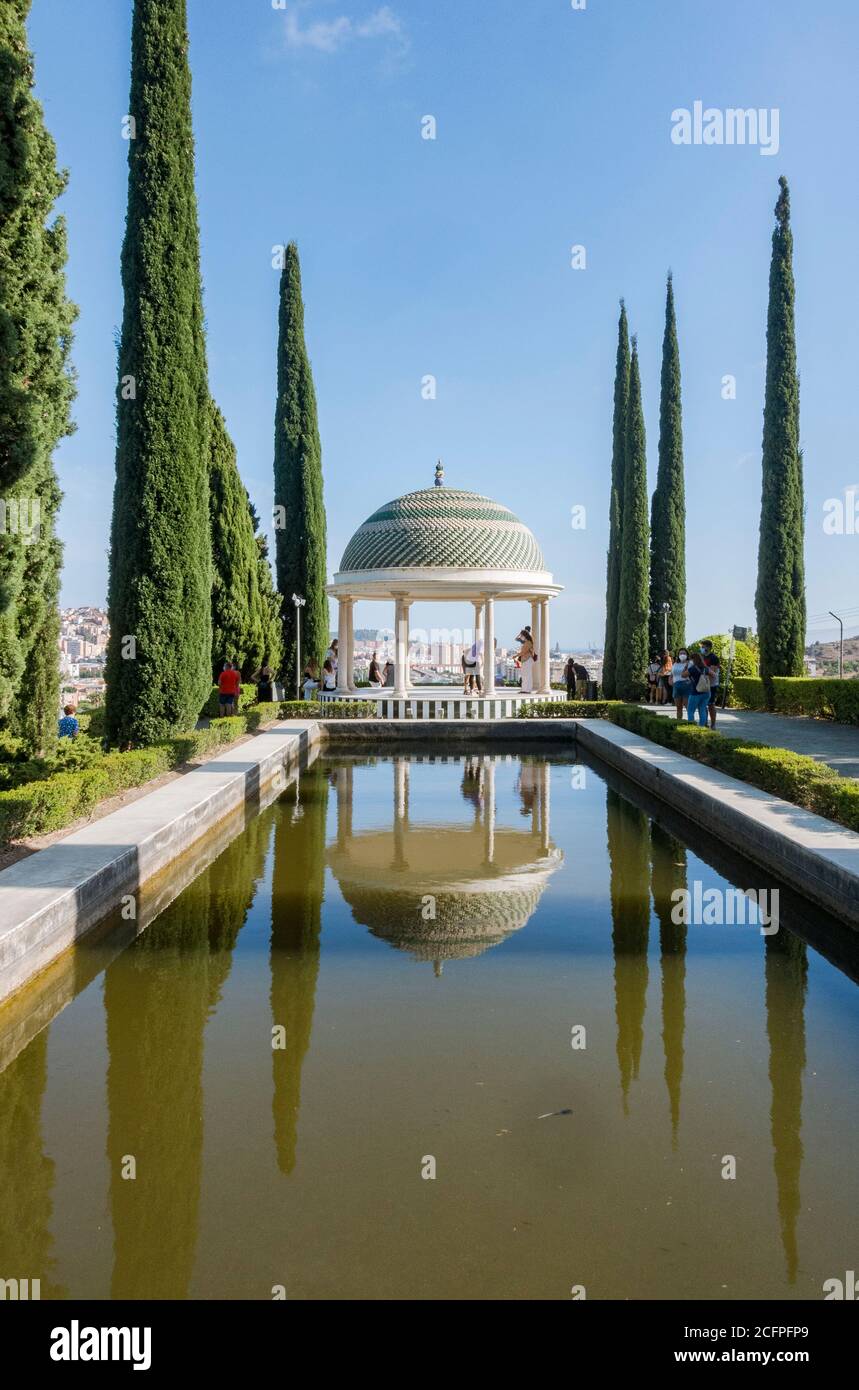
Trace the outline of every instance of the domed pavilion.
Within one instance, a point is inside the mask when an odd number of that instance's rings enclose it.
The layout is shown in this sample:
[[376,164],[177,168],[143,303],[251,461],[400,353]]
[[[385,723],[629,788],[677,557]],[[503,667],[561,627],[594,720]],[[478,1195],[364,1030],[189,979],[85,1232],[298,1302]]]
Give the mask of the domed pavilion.
[[[512,713],[522,700],[556,698],[550,687],[549,601],[561,591],[545,564],[540,547],[531,530],[510,510],[485,495],[444,486],[441,464],[436,466],[435,486],[409,493],[381,506],[360,526],[350,540],[327,592],[338,600],[338,688],[327,698],[378,698],[384,702],[382,713],[391,716],[477,713],[486,718]],[[426,687],[412,687],[409,663],[409,613],[414,601],[472,603],[474,610],[474,628],[483,645],[483,695],[457,698],[471,709],[429,709],[424,706],[454,703],[436,688],[430,700]],[[394,687],[373,691],[354,689],[354,605],[359,599],[392,601],[394,609]],[[538,657],[532,691],[524,694],[514,687],[496,691],[495,639],[497,630],[496,603],[503,601],[530,605],[530,624]]]

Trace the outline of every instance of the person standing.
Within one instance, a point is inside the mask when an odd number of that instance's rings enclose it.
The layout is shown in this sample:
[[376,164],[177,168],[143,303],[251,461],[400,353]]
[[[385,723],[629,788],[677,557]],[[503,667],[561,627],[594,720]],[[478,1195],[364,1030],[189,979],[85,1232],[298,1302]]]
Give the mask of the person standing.
[[677,721],[681,721],[686,710],[688,699],[692,691],[692,684],[689,674],[689,659],[687,650],[683,648],[678,651],[676,660],[672,666],[672,696],[675,704]]
[[224,667],[219,676],[218,684],[219,696],[219,713],[221,717],[229,717],[237,711],[238,703],[241,687],[241,674],[230,659],[224,662]]
[[720,662],[711,642],[706,640],[701,643],[701,654],[709,677],[711,690],[708,708],[709,719],[711,728],[715,729],[717,716],[717,700],[720,687],[721,671]]
[[307,660],[303,674],[303,688],[302,693],[305,700],[311,699],[314,693],[319,687],[320,680],[318,662],[312,657]]
[[692,656],[689,667],[689,673],[692,684],[692,690],[688,698],[687,718],[689,722],[694,723],[697,715],[699,724],[706,728],[708,724],[708,709],[711,691],[709,674],[702,655],[697,653]]
[[647,687],[647,704],[655,704],[657,699],[657,682],[661,664],[658,659],[654,656],[648,665],[646,673]]
[[530,626],[526,626],[517,636],[516,640],[522,643],[515,659],[520,663],[521,675],[521,693],[533,693],[534,665],[537,660],[537,654],[534,647]]
[[377,656],[377,652],[374,650],[369,667],[369,684],[373,687],[381,687],[384,682],[384,676]]
[[663,650],[657,682],[657,698],[660,705],[667,703],[671,697],[671,686],[673,674],[671,653]]
[[566,687],[566,695],[567,701],[573,701],[576,697],[576,672],[574,659],[571,655],[567,660],[564,667],[564,680]]
[[265,661],[260,668],[250,679],[257,685],[257,703],[272,703],[274,698],[274,674],[266,661]]

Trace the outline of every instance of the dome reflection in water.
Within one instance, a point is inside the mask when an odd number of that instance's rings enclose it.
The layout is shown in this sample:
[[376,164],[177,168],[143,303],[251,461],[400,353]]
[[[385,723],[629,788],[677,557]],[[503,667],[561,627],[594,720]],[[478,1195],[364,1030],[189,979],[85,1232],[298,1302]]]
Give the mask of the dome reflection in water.
[[[784,895],[778,935],[763,938],[755,926],[684,925],[671,915],[676,889],[762,886],[755,871],[603,769],[575,766],[569,753],[370,756],[360,749],[317,759],[272,802],[191,854],[188,864],[141,896],[139,921],[116,921],[0,1014],[0,1278],[40,1279],[42,1298],[263,1298],[281,1286],[289,1299],[568,1298],[572,1284],[585,1284],[589,1298],[821,1298],[823,1282],[854,1268],[859,1236],[852,1141],[859,1120],[857,970],[814,933],[820,916]],[[421,1178],[426,1155],[436,1161],[436,1179]],[[726,1155],[736,1159],[736,1180],[722,1177]]]

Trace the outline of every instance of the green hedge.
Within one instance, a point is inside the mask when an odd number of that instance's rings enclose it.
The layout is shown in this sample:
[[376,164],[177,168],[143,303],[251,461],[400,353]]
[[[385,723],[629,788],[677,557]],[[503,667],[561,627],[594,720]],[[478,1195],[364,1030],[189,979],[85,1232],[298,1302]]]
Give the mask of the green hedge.
[[[257,685],[243,683],[240,688],[237,713],[241,713],[255,705],[257,700]],[[213,687],[206,704],[203,709],[201,717],[215,718],[219,717],[219,693],[217,685]]]
[[859,724],[859,680],[802,677],[796,678],[775,677],[766,682],[761,679],[741,678],[733,682],[733,696],[744,708],[794,715],[805,715],[847,724]]
[[572,701],[536,701],[522,705],[518,712],[518,717],[524,719],[548,718],[553,719],[586,718],[606,718],[613,707],[620,706],[622,702],[602,700],[592,701],[574,700]]
[[678,722],[630,705],[613,705],[608,716],[612,722],[725,773],[859,832],[859,781],[841,776],[828,766],[804,755],[750,741],[727,737],[686,721]]
[[0,843],[59,830],[92,811],[105,798],[131,788],[140,786],[194,758],[199,757],[231,743],[278,717],[278,705],[273,703],[258,705],[237,716],[212,720],[207,726],[157,745],[128,751],[103,754],[91,765],[75,771],[60,771],[46,778],[0,792]]
[[377,717],[378,709],[375,701],[339,701],[323,702],[310,700],[281,702],[279,716],[283,719],[364,719]]

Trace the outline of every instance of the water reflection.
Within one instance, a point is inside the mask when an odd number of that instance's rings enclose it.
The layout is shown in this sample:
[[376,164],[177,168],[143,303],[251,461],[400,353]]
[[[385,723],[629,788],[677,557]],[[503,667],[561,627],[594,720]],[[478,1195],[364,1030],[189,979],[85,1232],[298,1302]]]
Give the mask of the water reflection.
[[328,783],[319,764],[305,770],[299,782],[282,797],[276,826],[272,888],[272,910],[270,964],[270,992],[272,1027],[284,1030],[273,1046],[272,1055],[274,1137],[279,1170],[289,1175],[295,1166],[302,1066],[311,1038],[319,964],[324,889],[325,849]]
[[8,1066],[0,1079],[0,1252],[2,1259],[1,1278],[40,1281],[39,1295],[42,1299],[64,1297],[66,1292],[56,1284],[53,1275],[54,1264],[50,1231],[55,1164],[44,1152],[41,1114],[47,1078],[48,1031],[43,1031]]
[[113,1298],[187,1298],[194,1265],[197,1238],[203,1146],[202,1074],[205,1024],[222,991],[230,969],[231,953],[263,872],[270,821],[262,817],[166,910],[105,973],[104,993],[109,1059],[107,1081],[110,1198],[114,1233]]
[[607,788],[607,835],[610,876],[610,892],[618,1062],[624,1111],[628,1113],[630,1082],[638,1077],[643,1046],[647,988],[649,975],[647,957],[650,918],[648,844],[648,823],[646,815],[612,789]]
[[412,815],[410,789],[413,766],[403,757],[391,761],[392,828],[354,829],[354,795],[352,769],[348,764],[337,775],[337,835],[326,858],[355,920],[377,936],[421,961],[430,961],[439,975],[446,960],[475,957],[522,928],[534,914],[550,876],[564,859],[550,838],[550,765],[523,757],[516,785],[518,808],[524,827],[507,823],[498,815],[495,756],[474,756],[463,759],[460,795],[472,814],[465,823]]
[[660,965],[662,984],[662,1032],[664,1056],[664,1075],[669,1098],[673,1147],[677,1148],[684,1060],[684,1043],[686,1000],[686,924],[672,921],[672,892],[687,887],[686,852],[684,846],[654,821],[651,825],[651,889],[654,910],[660,926]]
[[805,1028],[805,1008],[808,966],[806,945],[786,930],[766,938],[765,959],[765,987],[771,1097],[771,1129],[780,1226],[788,1279],[791,1284],[795,1283],[799,1262],[796,1227],[801,1206],[800,1177],[803,1154],[801,1135],[802,1077],[806,1061]]

